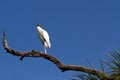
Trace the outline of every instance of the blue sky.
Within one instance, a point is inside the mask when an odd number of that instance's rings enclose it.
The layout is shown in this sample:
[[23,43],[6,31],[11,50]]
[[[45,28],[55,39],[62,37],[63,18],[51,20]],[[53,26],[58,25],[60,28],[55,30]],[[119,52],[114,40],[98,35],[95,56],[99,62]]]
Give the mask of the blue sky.
[[[0,30],[4,29],[6,32],[7,36],[7,40],[9,44],[10,47],[16,50],[23,51],[25,52],[34,49],[34,50],[43,51],[43,46],[38,38],[37,33],[37,31],[35,25],[38,23],[42,24],[46,29],[48,32],[50,36],[51,43],[52,45],[50,49],[48,49],[48,53],[54,56],[60,60],[65,64],[72,64],[77,65],[88,66],[89,65],[88,60],[89,60],[94,64],[95,68],[100,69],[99,58],[101,58],[105,60],[107,60],[106,54],[112,51],[120,48],[120,1],[118,0],[112,1],[114,0],[58,0],[60,1],[54,0],[19,0],[21,1],[13,0],[1,0],[0,3]],[[55,65],[48,61],[42,58],[24,58],[23,62],[19,61],[19,57],[16,57],[10,54],[6,53],[1,44],[0,51],[0,79],[3,80],[70,80],[70,78],[76,73],[71,71],[70,71],[62,73]],[[0,32],[1,37],[2,36],[2,32]],[[1,38],[0,42],[2,42]]]

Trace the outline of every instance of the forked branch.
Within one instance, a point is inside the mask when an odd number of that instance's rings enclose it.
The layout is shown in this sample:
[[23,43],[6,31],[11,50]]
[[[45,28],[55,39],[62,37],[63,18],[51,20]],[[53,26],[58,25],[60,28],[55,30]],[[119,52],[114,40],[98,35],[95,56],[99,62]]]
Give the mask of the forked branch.
[[6,38],[5,31],[3,34],[3,45],[5,50],[9,53],[15,56],[19,56],[21,60],[25,57],[32,57],[36,58],[41,57],[52,62],[53,63],[62,71],[64,72],[65,71],[71,70],[75,71],[79,71],[91,74],[98,76],[98,78],[100,78],[102,80],[113,80],[113,78],[107,75],[106,74],[99,71],[98,70],[85,67],[77,65],[68,65],[64,64],[56,58],[50,55],[51,54],[46,54],[42,52],[39,52],[35,50],[32,50],[28,52],[21,52],[14,50],[9,47],[7,43]]

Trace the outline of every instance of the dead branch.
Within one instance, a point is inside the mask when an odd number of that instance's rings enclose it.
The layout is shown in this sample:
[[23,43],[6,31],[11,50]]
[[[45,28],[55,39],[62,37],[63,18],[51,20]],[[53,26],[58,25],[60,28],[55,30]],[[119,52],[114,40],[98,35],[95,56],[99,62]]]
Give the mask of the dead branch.
[[32,57],[36,58],[41,57],[52,62],[53,63],[62,71],[64,72],[65,71],[71,70],[75,71],[79,71],[91,74],[98,76],[99,79],[100,77],[100,80],[112,80],[114,79],[110,76],[106,75],[106,74],[99,71],[98,70],[85,67],[77,65],[68,65],[64,64],[56,58],[50,55],[51,54],[46,54],[42,52],[37,52],[39,51],[32,50],[28,52],[21,52],[14,50],[9,47],[7,43],[6,38],[5,31],[3,34],[3,45],[5,50],[9,53],[15,56],[17,56],[21,57],[20,60],[21,60],[25,57]]

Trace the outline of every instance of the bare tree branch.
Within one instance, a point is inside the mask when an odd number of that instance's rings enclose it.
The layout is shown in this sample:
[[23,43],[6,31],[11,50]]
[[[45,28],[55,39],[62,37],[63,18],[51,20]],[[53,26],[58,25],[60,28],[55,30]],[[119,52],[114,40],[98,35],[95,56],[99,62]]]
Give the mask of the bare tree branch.
[[9,47],[7,43],[6,38],[5,31],[3,34],[3,44],[4,48],[7,52],[12,54],[12,55],[21,57],[20,60],[21,60],[25,57],[32,57],[36,58],[41,57],[52,62],[53,63],[62,71],[64,72],[65,71],[71,70],[75,71],[79,71],[91,74],[98,76],[99,79],[100,77],[100,80],[112,80],[114,79],[110,76],[106,75],[106,74],[99,71],[95,69],[92,69],[85,67],[77,65],[68,65],[64,64],[56,58],[50,55],[51,54],[46,54],[42,52],[37,52],[39,51],[32,50],[28,52],[21,52],[14,50]]

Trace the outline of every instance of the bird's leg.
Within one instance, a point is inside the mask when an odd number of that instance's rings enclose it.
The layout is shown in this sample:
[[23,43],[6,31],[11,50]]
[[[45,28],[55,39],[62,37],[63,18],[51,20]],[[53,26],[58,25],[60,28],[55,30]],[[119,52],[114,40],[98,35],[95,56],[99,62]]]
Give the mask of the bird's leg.
[[45,45],[44,46],[45,53],[47,53],[47,51]]

